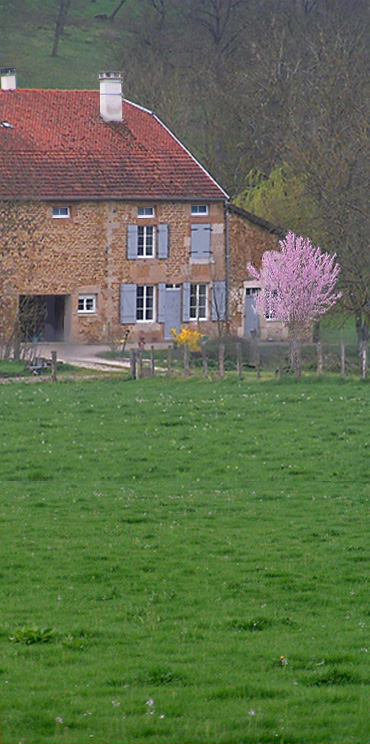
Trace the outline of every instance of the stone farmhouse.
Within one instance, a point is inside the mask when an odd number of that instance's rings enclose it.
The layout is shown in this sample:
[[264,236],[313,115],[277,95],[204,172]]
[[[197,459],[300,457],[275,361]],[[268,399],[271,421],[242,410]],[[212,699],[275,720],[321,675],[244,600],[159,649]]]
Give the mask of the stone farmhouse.
[[37,337],[45,341],[102,342],[121,339],[129,329],[131,341],[161,342],[172,339],[171,329],[198,328],[208,336],[216,335],[222,326],[242,337],[253,331],[265,338],[276,338],[282,331],[281,324],[255,315],[253,307],[256,284],[247,278],[246,261],[259,262],[262,251],[276,247],[280,233],[269,224],[230,204],[228,195],[154,113],[122,98],[122,77],[117,71],[100,73],[100,91],[17,89],[14,68],[1,69],[0,119],[0,324],[10,333],[17,321],[24,337]]

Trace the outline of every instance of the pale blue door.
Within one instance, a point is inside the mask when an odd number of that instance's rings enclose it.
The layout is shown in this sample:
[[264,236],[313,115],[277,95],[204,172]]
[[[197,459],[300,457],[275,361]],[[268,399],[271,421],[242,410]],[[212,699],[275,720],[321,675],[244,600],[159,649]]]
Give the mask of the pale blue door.
[[167,285],[165,292],[164,324],[164,339],[167,340],[172,339],[171,330],[174,328],[178,333],[181,329],[181,287],[168,287]]
[[259,289],[250,288],[246,288],[245,303],[244,330],[244,336],[247,337],[251,336],[252,334],[258,336],[259,328],[259,319],[257,313],[255,312],[256,304],[256,297],[258,293]]

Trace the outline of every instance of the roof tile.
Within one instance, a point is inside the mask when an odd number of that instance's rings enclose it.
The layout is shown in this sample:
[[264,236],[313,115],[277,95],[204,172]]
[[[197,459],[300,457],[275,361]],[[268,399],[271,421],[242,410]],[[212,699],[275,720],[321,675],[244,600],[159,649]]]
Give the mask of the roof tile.
[[[100,116],[99,91],[73,91],[18,89],[0,92],[0,198],[51,199],[177,199],[223,199],[227,196],[222,189],[154,114],[128,101],[123,100],[123,123],[105,123]],[[1,126],[2,121],[8,122],[13,128]]]

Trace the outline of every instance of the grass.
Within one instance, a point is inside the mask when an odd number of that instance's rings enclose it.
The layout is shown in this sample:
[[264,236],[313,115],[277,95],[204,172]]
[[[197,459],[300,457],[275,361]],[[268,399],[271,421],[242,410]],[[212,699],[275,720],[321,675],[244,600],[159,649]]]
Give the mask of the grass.
[[19,87],[98,89],[97,75],[100,70],[116,68],[119,63],[119,50],[124,32],[124,10],[117,16],[114,24],[107,24],[95,19],[94,15],[98,13],[110,14],[116,5],[115,0],[101,0],[97,3],[72,1],[64,34],[60,41],[57,58],[51,57],[55,26],[59,3],[42,0],[18,0],[11,2],[0,0],[0,39],[2,66],[15,66],[17,70]]
[[232,378],[219,382],[148,379],[137,382],[122,379],[26,386],[18,383],[0,388],[1,437],[0,462],[2,477],[0,510],[2,561],[0,645],[1,743],[16,742],[226,742],[369,742],[369,563],[368,548],[369,486],[368,385],[360,381],[320,380],[253,382]]
[[[27,362],[14,360],[0,360],[0,379],[9,379],[22,377],[29,378],[34,378],[35,376],[32,370],[27,369]],[[86,370],[79,368],[67,363],[59,362],[57,364],[57,375],[74,374],[86,374]],[[51,377],[51,367],[45,367],[40,373],[42,377]]]

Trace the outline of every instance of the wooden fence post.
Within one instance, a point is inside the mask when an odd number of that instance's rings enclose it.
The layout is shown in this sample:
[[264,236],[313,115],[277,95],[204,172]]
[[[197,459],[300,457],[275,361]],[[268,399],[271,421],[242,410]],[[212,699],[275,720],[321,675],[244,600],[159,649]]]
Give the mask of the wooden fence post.
[[142,349],[137,350],[137,356],[136,375],[136,379],[141,379],[143,376],[143,366]]
[[189,354],[189,349],[187,343],[186,345],[185,343],[183,352],[184,368],[184,372],[185,376],[189,376],[190,374]]
[[130,354],[130,372],[132,377],[136,379],[136,351],[135,349],[131,349]]
[[206,378],[208,374],[208,364],[206,348],[204,344],[203,343],[201,348],[202,350],[203,371],[203,377]]
[[345,369],[345,345],[343,339],[341,339],[340,342],[340,374],[342,378],[344,377],[346,372]]
[[367,366],[367,342],[363,341],[361,349],[361,374],[363,379],[367,379],[367,371],[368,373]]
[[58,351],[55,350],[51,351],[52,366],[51,373],[51,378],[52,382],[57,382],[57,352]]
[[236,364],[238,377],[241,378],[242,376],[242,348],[241,343],[237,343],[236,346]]
[[219,370],[220,378],[223,379],[224,377],[224,363],[225,347],[224,343],[220,343],[219,348]]
[[151,376],[154,377],[155,375],[155,358],[154,347],[152,344],[151,349]]

